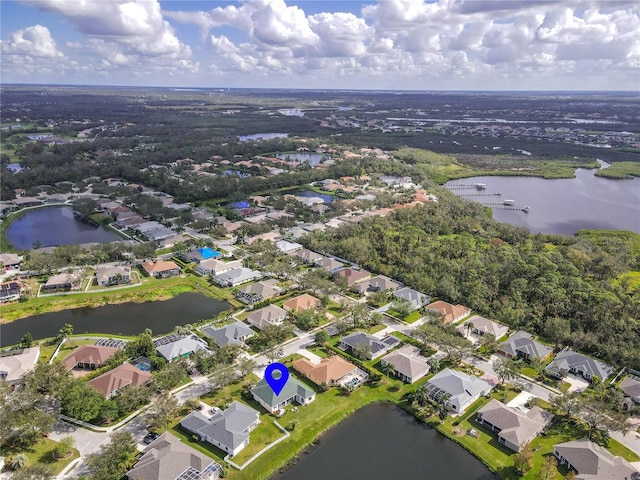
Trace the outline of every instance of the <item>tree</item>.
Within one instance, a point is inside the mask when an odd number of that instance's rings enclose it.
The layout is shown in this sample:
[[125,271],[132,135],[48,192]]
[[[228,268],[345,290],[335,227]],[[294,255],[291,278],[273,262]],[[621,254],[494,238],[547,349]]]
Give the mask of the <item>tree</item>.
[[316,312],[311,309],[307,309],[296,313],[294,316],[296,326],[301,330],[306,331],[313,329],[319,325],[319,320],[317,312]]
[[557,465],[557,458],[552,454],[550,454],[545,457],[545,461],[538,471],[536,476],[537,480],[556,480],[558,474]]
[[440,370],[440,360],[436,357],[432,356],[427,359],[427,362],[430,367],[430,369],[432,373],[437,372]]
[[492,363],[492,367],[494,371],[500,380],[501,385],[506,381],[514,379],[518,376],[517,367],[515,363],[512,359],[504,358],[498,358]]
[[45,411],[45,399],[43,395],[33,390],[25,388],[17,390],[10,394],[0,394],[0,450],[9,449],[25,449],[30,447],[51,431],[56,420],[53,415]]
[[565,480],[576,480],[576,473],[572,470],[570,470],[565,477]]
[[256,367],[256,362],[251,358],[246,356],[242,356],[237,363],[238,369],[243,377],[251,373]]
[[553,341],[556,349],[557,349],[559,344],[565,341],[571,336],[571,329],[570,322],[567,318],[552,317],[545,322],[544,329],[544,335]]
[[557,395],[551,394],[549,398],[550,403],[554,406],[560,414],[570,419],[579,411],[581,401],[579,392],[575,391],[571,392],[567,392]]
[[51,466],[40,463],[36,463],[15,471],[9,476],[10,480],[49,480],[54,478],[54,474],[53,470]]
[[585,394],[580,397],[580,401],[578,409],[580,418],[584,420],[589,425],[588,439],[591,439],[593,433],[597,430],[608,435],[609,430],[617,430],[625,433],[629,427],[627,417],[622,413],[616,411],[614,406],[609,403],[607,399],[603,398],[599,398],[593,395]]
[[33,338],[31,334],[32,333],[26,332],[21,339],[20,344],[23,348],[29,348],[32,346],[33,342]]
[[411,312],[413,308],[411,303],[408,299],[398,298],[393,301],[391,308],[397,312],[399,317],[402,318],[406,317]]
[[189,335],[191,332],[192,326],[191,324],[188,324],[184,325],[178,325],[175,329],[175,330],[178,335],[185,336]]
[[328,332],[324,329],[317,332],[314,337],[314,340],[317,344],[321,345],[325,343],[329,340],[330,336]]
[[382,367],[384,372],[387,376],[388,377],[390,377],[393,372],[395,371],[393,365],[390,363],[386,363],[386,361]]
[[136,446],[136,442],[131,433],[124,431],[120,431],[111,435],[111,443],[100,446],[100,451],[87,456],[86,463],[91,472],[91,480],[119,480],[124,474],[133,465],[137,453]]
[[514,464],[517,469],[519,473],[523,474],[527,472],[531,467],[533,452],[532,448],[530,444],[520,445],[520,451],[514,455]]
[[364,361],[368,360],[372,354],[370,345],[362,343],[364,344],[359,344],[354,347],[352,351],[354,357]]
[[226,367],[218,368],[210,375],[210,379],[209,384],[212,390],[218,389],[230,384],[237,378],[237,375],[234,368],[228,366]]
[[59,342],[68,340],[66,339],[72,335],[73,335],[74,329],[73,325],[66,323],[59,330],[57,335],[56,338]]
[[10,459],[8,463],[10,467],[14,470],[17,470],[23,468],[26,464],[28,459],[27,459],[26,455],[22,453],[18,453]]
[[474,325],[472,321],[465,321],[463,325],[465,329],[466,333],[465,337],[467,337],[469,336],[469,332],[473,329]]
[[159,390],[163,391],[172,389],[179,385],[187,376],[186,368],[183,361],[177,360],[167,364],[166,367],[161,370],[154,372],[154,386]]
[[67,456],[71,452],[75,445],[75,440],[72,436],[68,436],[62,438],[56,445],[53,450],[53,457],[57,459],[63,458]]
[[103,395],[91,387],[81,379],[70,379],[62,391],[60,397],[61,410],[67,415],[76,419],[87,422],[91,422],[99,417],[103,405],[106,400]]
[[147,412],[146,417],[147,423],[160,430],[166,430],[168,424],[178,407],[178,401],[167,392],[165,392],[156,399]]

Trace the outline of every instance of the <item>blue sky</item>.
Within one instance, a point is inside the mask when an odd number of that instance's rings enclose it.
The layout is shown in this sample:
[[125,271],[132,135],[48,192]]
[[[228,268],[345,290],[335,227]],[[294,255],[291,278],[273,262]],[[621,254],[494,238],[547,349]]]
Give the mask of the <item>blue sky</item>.
[[213,1],[103,0],[12,0],[0,2],[1,26],[2,79],[6,83],[30,83],[226,87],[341,88],[460,90],[640,90],[640,3],[622,0],[458,0],[296,1],[275,0]]

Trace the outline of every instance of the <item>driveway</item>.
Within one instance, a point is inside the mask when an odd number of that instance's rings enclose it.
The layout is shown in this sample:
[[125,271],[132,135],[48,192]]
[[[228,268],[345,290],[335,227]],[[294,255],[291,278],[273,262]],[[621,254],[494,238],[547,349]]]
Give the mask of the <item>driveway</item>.
[[572,374],[568,374],[563,380],[567,382],[571,385],[568,391],[573,392],[575,391],[580,392],[584,391],[590,384],[590,383],[582,378]]

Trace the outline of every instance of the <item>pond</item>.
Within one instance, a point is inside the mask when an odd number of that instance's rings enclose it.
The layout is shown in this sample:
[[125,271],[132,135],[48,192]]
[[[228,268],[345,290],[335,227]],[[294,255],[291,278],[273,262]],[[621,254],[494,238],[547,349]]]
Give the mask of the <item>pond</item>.
[[289,161],[306,162],[313,166],[314,166],[326,159],[330,159],[330,156],[317,153],[286,152],[284,153],[279,153],[275,156],[280,159]]
[[29,210],[12,222],[5,231],[5,236],[14,248],[21,250],[28,250],[34,248],[34,244],[38,244],[42,247],[76,244],[93,243],[105,243],[122,240],[120,237],[100,227],[95,227],[84,223],[74,218],[72,208],[56,206]]
[[453,480],[493,480],[497,478],[477,459],[461,447],[424,424],[398,407],[387,403],[380,403],[364,407],[321,436],[319,443],[316,447],[300,455],[300,461],[285,472],[274,475],[271,480],[323,480],[327,479],[340,480],[366,479],[371,480],[401,479],[405,480],[424,479]]
[[17,344],[27,331],[36,339],[53,337],[66,322],[73,325],[75,334],[90,333],[98,333],[128,335],[137,335],[149,327],[155,335],[169,333],[178,325],[193,323],[213,317],[231,307],[228,303],[219,301],[198,293],[183,293],[169,300],[138,303],[131,302],[91,308],[91,307],[72,309],[30,316],[1,326],[0,346],[7,346]]
[[238,137],[240,142],[258,140],[266,140],[278,138],[284,138],[288,137],[288,133],[258,133],[254,134],[248,135]]
[[[594,176],[597,170],[577,169],[575,173],[576,177],[571,179],[546,179],[535,177],[508,177],[490,176],[474,177],[447,182],[445,185],[458,195],[485,204],[513,199],[518,207],[530,206],[530,211],[526,213],[520,210],[507,210],[492,205],[494,218],[499,221],[529,228],[532,233],[540,233],[572,235],[579,229],[629,230],[640,233],[640,178],[625,180],[617,180]],[[486,190],[478,191],[473,188],[460,188],[459,185],[472,185],[476,183],[486,183]],[[500,196],[482,196],[478,194],[489,194],[503,192]]]

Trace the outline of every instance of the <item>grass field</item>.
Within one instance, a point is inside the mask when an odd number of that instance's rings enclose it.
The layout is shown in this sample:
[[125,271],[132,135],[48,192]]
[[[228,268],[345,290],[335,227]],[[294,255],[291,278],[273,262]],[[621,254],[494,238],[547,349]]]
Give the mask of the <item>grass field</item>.
[[605,169],[602,169],[596,172],[596,176],[614,179],[630,179],[636,177],[640,177],[640,162],[616,162],[611,164],[611,166]]
[[[52,452],[57,443],[47,438],[42,438],[32,447],[25,451],[14,453],[24,453],[27,458],[27,467],[36,463],[41,463],[50,466],[53,470],[54,474],[58,474],[70,463],[75,459],[79,457],[79,452],[75,449],[73,449],[73,453],[67,458],[59,460],[53,459]],[[7,455],[7,462],[11,457],[11,455]]]

